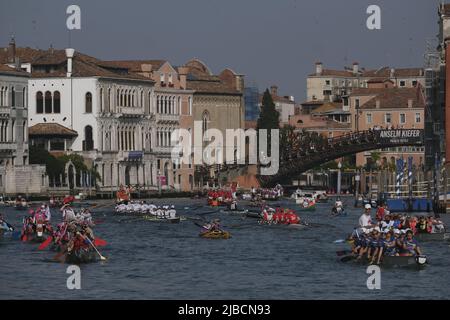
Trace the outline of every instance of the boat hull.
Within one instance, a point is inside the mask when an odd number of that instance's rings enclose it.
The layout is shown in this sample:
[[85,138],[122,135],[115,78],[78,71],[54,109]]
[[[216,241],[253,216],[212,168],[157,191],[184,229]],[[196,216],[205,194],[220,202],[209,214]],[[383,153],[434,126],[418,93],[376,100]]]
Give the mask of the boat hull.
[[231,236],[229,232],[225,231],[206,231],[208,232],[203,232],[198,235],[203,238],[214,239],[227,239],[231,238]]

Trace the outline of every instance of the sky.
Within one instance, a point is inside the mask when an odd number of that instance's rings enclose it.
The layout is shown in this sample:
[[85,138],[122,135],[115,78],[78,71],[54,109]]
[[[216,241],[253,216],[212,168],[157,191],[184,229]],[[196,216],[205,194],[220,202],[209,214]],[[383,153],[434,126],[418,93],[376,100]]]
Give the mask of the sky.
[[[364,68],[423,66],[427,41],[434,41],[438,33],[438,0],[203,0],[121,0],[0,0],[0,47],[6,47],[13,33],[18,46],[44,49],[72,47],[79,51],[101,59],[167,59],[174,65],[181,65],[193,58],[198,58],[208,65],[215,74],[228,67],[240,74],[244,74],[247,82],[257,86],[261,91],[273,84],[279,86],[279,95],[293,95],[299,103],[306,98],[306,76],[313,72],[315,62],[321,61],[325,67],[342,69],[356,61]],[[81,30],[68,31],[66,9],[71,3],[81,7]],[[366,21],[369,16],[366,12],[369,5],[378,5],[381,10],[381,30],[369,30],[366,26]]]

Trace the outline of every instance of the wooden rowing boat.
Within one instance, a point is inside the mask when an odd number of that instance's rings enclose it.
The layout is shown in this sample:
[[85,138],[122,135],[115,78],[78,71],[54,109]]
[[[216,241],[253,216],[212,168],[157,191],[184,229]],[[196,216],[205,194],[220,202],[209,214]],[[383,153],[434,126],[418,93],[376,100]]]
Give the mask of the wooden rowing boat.
[[[393,267],[404,267],[423,268],[428,262],[427,258],[424,254],[420,256],[383,256],[381,262],[380,260],[380,265],[388,268]],[[354,254],[348,254],[341,257],[340,258],[341,261],[344,262],[352,261],[359,264],[368,265],[369,263],[366,256],[358,260]]]
[[147,221],[160,222],[179,223],[180,221],[184,221],[187,219],[184,217],[180,217],[180,216],[173,218],[163,218],[152,215],[145,215],[141,217],[143,218],[142,219]]
[[203,238],[216,239],[227,239],[231,238],[231,234],[229,232],[225,231],[217,230],[212,230],[214,231],[210,231],[202,232],[198,235]]

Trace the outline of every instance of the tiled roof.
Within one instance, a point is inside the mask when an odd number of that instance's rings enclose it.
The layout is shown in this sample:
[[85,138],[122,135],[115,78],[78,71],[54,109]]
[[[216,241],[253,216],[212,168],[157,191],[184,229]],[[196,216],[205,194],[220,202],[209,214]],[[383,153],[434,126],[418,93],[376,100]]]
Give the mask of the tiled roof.
[[315,109],[314,109],[313,113],[325,113],[327,112],[339,110],[342,111],[342,103],[328,102],[324,104]]
[[361,109],[374,109],[377,105],[377,101],[379,101],[379,108],[408,108],[408,101],[412,99],[412,107],[417,108],[425,108],[425,101],[424,96],[422,92],[422,88],[419,86],[416,88],[358,88],[353,90],[351,95],[352,97],[359,96],[375,96],[365,103],[360,106]]
[[[16,56],[20,58],[20,63],[25,63],[30,62],[39,56],[44,52],[43,50],[35,49],[27,47],[23,48],[24,47],[17,47],[16,50]],[[4,64],[8,62],[8,48],[6,47],[2,47],[4,48],[0,48],[0,64]]]
[[32,136],[69,136],[71,137],[78,136],[77,132],[71,129],[65,127],[57,123],[39,123],[34,125],[29,128],[29,135]]
[[26,72],[20,69],[17,69],[10,67],[6,65],[0,64],[0,74],[12,75],[19,76],[29,77],[29,74]]
[[321,100],[313,100],[309,101],[306,101],[300,104],[303,105],[323,105],[325,102]]
[[368,70],[361,69],[358,74],[354,74],[352,71],[344,70],[323,69],[320,75],[313,73],[309,75],[310,77],[319,76],[343,77],[350,78],[354,77],[373,78],[377,77],[390,78],[391,76],[391,68],[394,72],[393,77],[397,78],[408,77],[419,77],[424,76],[424,72],[422,68],[397,68],[383,67],[378,69]]
[[[52,49],[44,50],[16,47],[16,55],[21,63],[28,62],[32,64],[32,77],[38,78],[59,77],[65,77],[67,60],[65,50]],[[151,81],[152,80],[134,73],[130,73],[127,69],[119,71],[113,68],[108,68],[108,63],[82,53],[76,51],[73,58],[73,68],[72,77],[102,77]],[[7,63],[7,48],[0,48],[0,62]],[[42,68],[49,65],[56,66],[51,72],[40,71]]]
[[209,69],[204,63],[197,59],[193,59],[188,62],[184,66],[188,68],[187,81],[187,89],[194,90],[198,93],[202,93],[207,94],[207,93],[216,94],[227,94],[240,95],[243,93],[232,87],[216,75],[213,75]]
[[227,85],[220,81],[196,81],[190,80],[188,81],[187,82],[187,89],[192,90],[194,90],[199,93],[203,93],[224,94],[242,94],[242,93],[233,88],[231,88]]
[[319,75],[318,75],[315,73],[308,75],[311,76],[327,76],[346,77],[352,77],[354,76],[353,72],[344,70],[343,70],[324,69],[323,69],[321,74]]
[[99,64],[100,66],[108,68],[120,68],[127,69],[131,72],[143,72],[143,65],[150,65],[152,66],[152,70],[157,70],[167,61],[165,60],[115,60],[111,61],[101,61]]

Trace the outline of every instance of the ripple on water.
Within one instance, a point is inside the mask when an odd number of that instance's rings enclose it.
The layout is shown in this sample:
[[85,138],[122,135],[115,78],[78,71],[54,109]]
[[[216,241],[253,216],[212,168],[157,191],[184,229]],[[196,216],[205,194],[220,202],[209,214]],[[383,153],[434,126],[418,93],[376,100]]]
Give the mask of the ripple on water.
[[[367,276],[365,267],[352,264],[345,264],[337,261],[335,251],[343,249],[346,245],[332,243],[338,239],[342,239],[353,230],[360,214],[359,210],[348,208],[349,216],[341,218],[333,218],[329,216],[331,204],[319,204],[316,212],[302,215],[311,225],[310,229],[299,230],[276,226],[261,226],[256,224],[256,220],[222,213],[202,215],[205,219],[220,217],[224,226],[233,234],[230,240],[211,240],[198,237],[199,228],[189,220],[176,224],[161,224],[145,221],[118,222],[120,218],[111,214],[111,206],[95,210],[94,217],[102,221],[95,228],[95,234],[108,241],[108,246],[99,249],[108,258],[108,262],[82,265],[82,290],[67,290],[66,285],[66,264],[47,262],[55,253],[38,251],[36,244],[21,243],[8,238],[0,240],[0,298],[21,299],[25,298],[80,299],[285,299],[430,299],[448,298],[450,294],[450,275],[447,271],[450,260],[449,243],[423,243],[423,249],[429,257],[430,265],[423,271],[391,269],[382,269],[382,290],[376,292],[366,289]],[[18,213],[11,208],[2,209],[10,223],[19,227],[22,213]],[[194,208],[205,201],[186,199],[170,199],[180,208],[189,207]],[[197,213],[212,212],[211,207],[194,210],[181,210],[183,215],[193,216]],[[281,205],[296,208],[292,202],[283,201]],[[443,220],[449,225],[450,217],[442,216]],[[52,215],[58,220],[59,213],[55,210]]]

